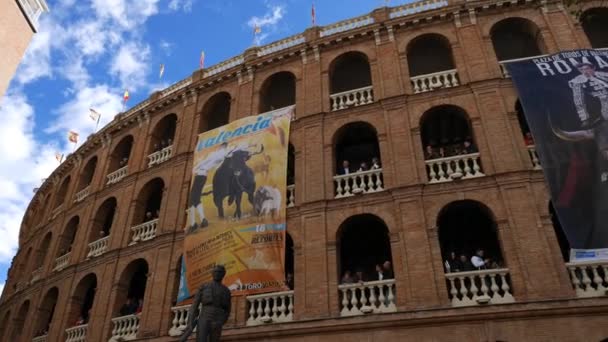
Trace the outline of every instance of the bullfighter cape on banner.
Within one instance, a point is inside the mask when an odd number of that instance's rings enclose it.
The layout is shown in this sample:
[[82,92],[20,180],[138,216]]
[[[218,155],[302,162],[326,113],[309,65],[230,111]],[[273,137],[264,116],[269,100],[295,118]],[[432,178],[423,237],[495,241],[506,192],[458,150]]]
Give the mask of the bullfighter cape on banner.
[[600,249],[608,247],[608,51],[592,50],[574,50],[512,63],[506,65],[519,94],[526,118],[531,131],[544,173],[550,189],[553,206],[572,249],[571,259],[600,258],[604,254]]
[[224,282],[235,295],[249,294],[285,290],[284,262],[286,215],[285,201],[287,158],[290,122],[294,106],[238,120],[226,125],[200,134],[194,154],[193,175],[189,197],[187,225],[185,229],[183,275],[178,297],[180,302],[188,298],[202,284],[211,280],[210,272],[214,265],[221,264],[226,267],[227,273]]

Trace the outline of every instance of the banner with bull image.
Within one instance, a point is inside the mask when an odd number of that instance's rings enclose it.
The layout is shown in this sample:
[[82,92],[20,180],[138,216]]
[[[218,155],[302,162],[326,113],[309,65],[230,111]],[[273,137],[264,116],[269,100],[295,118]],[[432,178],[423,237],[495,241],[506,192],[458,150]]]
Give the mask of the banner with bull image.
[[197,146],[195,150],[185,232],[182,277],[178,298],[180,302],[194,294],[200,285],[211,280],[210,270],[217,264],[225,265],[227,272],[224,283],[236,295],[250,294],[285,290],[284,259],[286,219],[286,172],[290,122],[294,106],[237,120],[219,128],[199,134]]
[[520,99],[550,191],[554,208],[571,248],[570,259],[602,258],[601,248],[608,248],[608,51],[594,50],[574,50],[507,64],[507,68],[517,89]]

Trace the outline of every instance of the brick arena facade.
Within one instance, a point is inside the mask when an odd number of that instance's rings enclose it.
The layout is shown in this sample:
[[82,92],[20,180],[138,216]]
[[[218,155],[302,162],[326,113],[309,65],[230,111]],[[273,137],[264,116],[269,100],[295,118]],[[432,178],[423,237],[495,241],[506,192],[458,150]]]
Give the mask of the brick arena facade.
[[[175,305],[194,147],[198,133],[244,116],[296,104],[290,139],[288,203],[289,263],[295,279],[293,291],[254,297],[233,297],[233,309],[222,339],[229,341],[597,341],[608,338],[608,264],[570,264],[562,258],[567,247],[552,211],[540,164],[531,143],[524,140],[526,128],[514,88],[501,62],[579,48],[608,48],[608,1],[582,1],[580,17],[573,17],[560,1],[491,1],[433,0],[379,10],[329,26],[310,28],[303,33],[269,45],[246,50],[243,54],[192,75],[121,114],[90,138],[50,176],[33,198],[22,223],[19,244],[0,303],[0,341],[104,341],[116,338],[171,342],[183,330],[186,308]],[[443,263],[452,249],[467,255],[482,246],[497,263],[491,270],[447,273]],[[346,270],[373,273],[369,266],[391,260],[395,278],[346,285],[340,281]],[[381,167],[341,174],[342,161],[372,164],[375,157]],[[119,314],[127,298],[143,299],[142,312],[132,315]],[[460,150],[463,141],[473,142],[475,150]],[[87,322],[78,321],[86,312]]]

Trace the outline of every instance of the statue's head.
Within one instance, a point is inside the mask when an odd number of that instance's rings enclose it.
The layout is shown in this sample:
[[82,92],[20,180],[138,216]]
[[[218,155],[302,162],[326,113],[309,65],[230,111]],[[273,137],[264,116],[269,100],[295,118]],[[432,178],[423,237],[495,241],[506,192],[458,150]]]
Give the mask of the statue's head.
[[226,273],[225,267],[222,265],[217,265],[213,268],[212,272],[212,276],[214,281],[221,282],[224,277]]

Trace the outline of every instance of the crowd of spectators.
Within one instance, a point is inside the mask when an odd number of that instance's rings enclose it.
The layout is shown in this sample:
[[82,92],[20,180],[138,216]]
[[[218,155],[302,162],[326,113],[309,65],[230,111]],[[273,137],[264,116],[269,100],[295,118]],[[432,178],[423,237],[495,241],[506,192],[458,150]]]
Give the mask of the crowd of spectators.
[[343,160],[341,165],[338,169],[338,175],[346,175],[358,172],[362,172],[364,171],[381,169],[381,165],[378,157],[373,157],[370,163],[364,162],[366,161],[360,163],[358,168],[354,166],[351,166],[350,160]]
[[143,308],[143,299],[139,298],[140,299],[134,298],[127,298],[127,300],[123,306],[121,307],[119,312],[121,316],[124,316],[136,314],[142,313],[141,312]]
[[121,168],[127,165],[128,163],[128,158],[122,158],[120,162],[119,163],[119,168]]
[[377,281],[381,280],[394,279],[394,274],[391,263],[390,261],[386,261],[382,264],[376,264],[373,272],[371,272],[372,276],[368,276],[362,269],[357,269],[354,275],[350,270],[346,270],[343,275],[340,282],[342,284],[352,284],[361,283],[369,281]]
[[158,210],[157,210],[153,212],[151,211],[147,211],[145,214],[144,221],[142,222],[148,222],[159,218],[160,211]]
[[163,140],[158,143],[154,144],[152,153],[160,151],[163,149],[172,145],[172,139]]
[[450,157],[458,155],[464,155],[468,154],[477,153],[478,151],[477,147],[469,140],[465,140],[462,144],[455,144],[442,146],[438,147],[434,147],[430,145],[427,145],[424,152],[425,156],[425,160],[427,160]]
[[482,249],[477,249],[475,254],[469,258],[465,253],[458,255],[452,250],[444,264],[447,273],[465,272],[479,270],[500,268],[501,266],[496,259],[494,260],[485,256],[485,251]]

